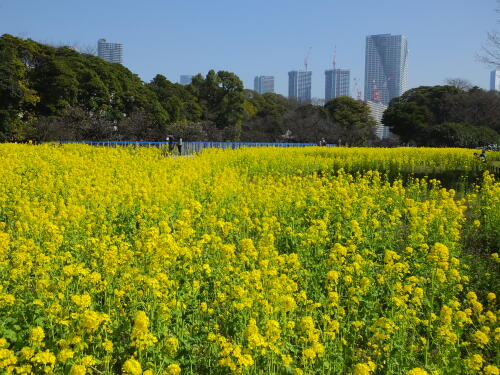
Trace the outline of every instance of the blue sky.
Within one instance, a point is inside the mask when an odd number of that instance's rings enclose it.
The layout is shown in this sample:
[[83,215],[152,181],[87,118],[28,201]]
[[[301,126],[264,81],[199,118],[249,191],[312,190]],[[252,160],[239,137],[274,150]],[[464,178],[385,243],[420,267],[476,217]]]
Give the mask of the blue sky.
[[481,87],[488,88],[490,68],[477,61],[476,56],[486,39],[486,33],[498,27],[494,10],[497,5],[496,0],[329,0],[296,1],[292,0],[191,0],[85,0],[0,0],[0,34],[6,33],[47,43],[96,47],[97,40],[101,38],[124,44],[124,65],[147,82],[158,73],[177,83],[181,74],[205,73],[211,69],[232,71],[240,77],[247,88],[253,88],[253,78],[257,75],[274,75],[277,93],[287,95],[287,71],[303,68],[304,58],[310,46],[309,68],[313,73],[313,97],[324,98],[324,69],[331,69],[334,46],[337,45],[337,67],[351,69],[351,77],[360,79],[363,89],[365,39],[366,35],[388,33],[405,35],[409,40],[409,87],[441,84],[448,78],[464,78]]

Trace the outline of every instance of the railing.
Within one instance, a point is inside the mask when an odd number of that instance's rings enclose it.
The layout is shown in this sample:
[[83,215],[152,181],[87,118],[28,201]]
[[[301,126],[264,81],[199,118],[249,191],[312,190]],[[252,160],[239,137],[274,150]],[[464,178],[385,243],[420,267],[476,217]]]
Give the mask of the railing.
[[[191,154],[196,153],[204,149],[209,148],[236,149],[242,147],[299,147],[318,146],[314,143],[294,143],[250,142],[208,142],[189,141],[183,142],[182,149],[182,154]],[[168,142],[128,141],[61,141],[58,143],[78,143],[96,146],[112,147],[123,146],[148,147],[155,147],[168,146]],[[178,154],[177,144],[175,144],[173,152]],[[332,144],[328,144],[327,147],[336,146]]]

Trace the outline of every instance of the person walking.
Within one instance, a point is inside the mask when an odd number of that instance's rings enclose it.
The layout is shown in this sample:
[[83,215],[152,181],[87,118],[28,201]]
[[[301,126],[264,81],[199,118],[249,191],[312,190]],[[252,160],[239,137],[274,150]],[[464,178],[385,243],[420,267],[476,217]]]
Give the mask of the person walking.
[[169,154],[172,154],[173,153],[174,145],[174,138],[173,136],[169,136],[168,139],[168,148]]
[[179,138],[179,140],[177,144],[179,155],[182,155],[182,151],[183,143],[182,138]]

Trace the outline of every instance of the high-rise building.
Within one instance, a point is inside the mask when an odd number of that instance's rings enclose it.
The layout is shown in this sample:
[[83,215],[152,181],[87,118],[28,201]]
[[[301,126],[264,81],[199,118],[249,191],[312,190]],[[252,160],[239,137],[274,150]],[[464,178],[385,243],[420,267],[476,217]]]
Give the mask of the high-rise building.
[[365,75],[365,80],[364,93],[365,101],[369,100],[382,103],[387,105],[392,98],[402,95],[407,90],[408,82],[408,52],[407,39],[401,35],[381,34],[366,36]]
[[325,101],[342,96],[350,96],[350,70],[346,69],[332,69],[325,71]]
[[311,102],[311,85],[312,71],[291,71],[287,74],[289,75],[288,97],[291,99],[295,99],[301,102]]
[[116,43],[110,43],[106,42],[106,39],[98,39],[98,56],[104,60],[113,63],[122,63],[123,59],[123,45]]
[[256,76],[254,79],[254,90],[261,94],[268,93],[274,93],[274,76]]
[[500,70],[492,70],[490,74],[490,90],[495,91],[500,91]]
[[382,122],[383,113],[387,108],[387,106],[380,102],[368,101],[366,103],[370,111],[370,114],[373,119],[376,122],[375,131],[376,136],[380,139],[384,139],[389,138],[391,134],[388,126],[385,126]]
[[183,85],[187,85],[191,83],[192,81],[193,76],[191,75],[180,75],[180,84]]

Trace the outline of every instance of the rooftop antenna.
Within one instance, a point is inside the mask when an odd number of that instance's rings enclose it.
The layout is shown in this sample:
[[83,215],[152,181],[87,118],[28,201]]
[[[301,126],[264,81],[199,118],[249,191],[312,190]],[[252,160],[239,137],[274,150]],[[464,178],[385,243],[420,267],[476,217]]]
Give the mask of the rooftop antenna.
[[336,67],[336,44],[334,47],[333,63],[333,68],[335,71]]
[[309,70],[308,69],[308,61],[309,57],[312,47],[309,47],[307,54],[304,60],[305,71]]

